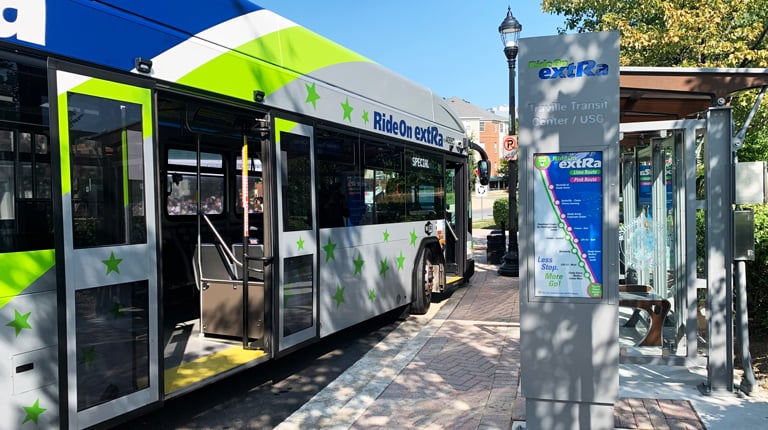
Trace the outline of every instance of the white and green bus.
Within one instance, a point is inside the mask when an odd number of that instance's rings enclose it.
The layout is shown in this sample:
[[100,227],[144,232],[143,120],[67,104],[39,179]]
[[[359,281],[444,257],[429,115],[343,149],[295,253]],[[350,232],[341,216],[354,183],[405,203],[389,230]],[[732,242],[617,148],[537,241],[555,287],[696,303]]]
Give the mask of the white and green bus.
[[469,218],[469,147],[461,121],[442,98],[369,60],[247,0],[145,2],[132,0],[0,0],[0,230],[0,428],[41,429],[105,427],[210,383],[294,351],[348,327],[398,308],[426,314],[432,296],[468,279],[474,271]]

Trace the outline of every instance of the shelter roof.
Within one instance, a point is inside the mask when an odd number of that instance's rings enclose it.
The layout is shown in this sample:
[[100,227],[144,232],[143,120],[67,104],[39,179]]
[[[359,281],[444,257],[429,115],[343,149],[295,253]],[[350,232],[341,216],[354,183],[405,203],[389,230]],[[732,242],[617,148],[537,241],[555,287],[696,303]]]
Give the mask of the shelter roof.
[[620,67],[620,107],[622,123],[631,122],[682,119],[695,117],[704,112],[711,106],[725,105],[729,103],[730,97],[741,91],[768,85],[768,69],[646,67]]

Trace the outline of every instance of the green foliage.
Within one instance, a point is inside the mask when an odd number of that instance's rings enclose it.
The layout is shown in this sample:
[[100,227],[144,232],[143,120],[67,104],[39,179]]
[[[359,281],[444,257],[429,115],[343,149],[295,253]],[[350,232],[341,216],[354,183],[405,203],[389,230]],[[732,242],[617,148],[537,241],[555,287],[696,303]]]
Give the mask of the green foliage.
[[496,227],[501,227],[502,223],[505,225],[505,229],[509,229],[509,202],[508,198],[499,198],[494,201],[493,210],[493,216]]
[[497,175],[501,177],[508,177],[509,171],[509,162],[505,161],[499,163],[499,166],[497,171]]
[[750,319],[751,332],[764,332],[768,327],[768,207],[764,205],[748,205],[754,211],[755,217],[755,260],[746,263],[747,283],[747,295],[748,311]]
[[706,227],[705,210],[698,210],[696,213],[696,234],[697,274],[698,277],[706,277],[706,262],[705,258],[706,254]]
[[565,15],[565,27],[559,30],[583,32],[611,30],[619,30],[621,34],[621,64],[636,66],[730,67],[766,67],[768,60],[765,25],[768,14],[768,0],[601,0],[542,0],[543,12]]
[[[768,109],[764,108],[768,97],[764,97],[762,107],[757,110],[754,117],[751,122],[746,134],[744,145],[737,153],[739,161],[753,161],[768,160]],[[734,109],[735,132],[741,129],[757,98],[758,90],[751,90],[742,92],[732,99],[731,104]]]
[[[761,333],[768,329],[768,205],[745,205],[744,208],[753,209],[755,217],[755,260],[746,262],[747,285],[747,298],[750,329],[751,333]],[[705,211],[701,210],[696,212],[696,223],[697,239],[696,243],[697,261],[697,271],[700,277],[706,277],[706,230]]]

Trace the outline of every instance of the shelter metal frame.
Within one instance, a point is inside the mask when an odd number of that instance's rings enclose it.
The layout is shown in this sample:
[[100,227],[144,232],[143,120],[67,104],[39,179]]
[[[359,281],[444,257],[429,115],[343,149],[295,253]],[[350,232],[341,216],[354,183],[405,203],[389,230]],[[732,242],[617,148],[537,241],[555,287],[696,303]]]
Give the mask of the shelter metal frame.
[[[739,133],[735,134],[730,102],[732,97],[741,91],[768,86],[768,69],[632,67],[622,67],[620,73],[621,132],[625,134],[655,128],[682,128],[686,130],[685,157],[685,182],[695,184],[695,158],[688,140],[694,138],[700,122],[688,122],[682,120],[693,119],[704,121],[706,142],[703,162],[705,166],[706,193],[704,201],[697,201],[692,187],[686,196],[675,196],[684,202],[684,234],[680,235],[675,248],[685,252],[685,271],[687,306],[686,336],[689,350],[683,360],[699,361],[695,340],[696,290],[700,283],[696,276],[695,233],[695,211],[706,208],[707,238],[705,259],[707,263],[706,274],[708,329],[707,352],[706,356],[708,380],[704,392],[733,391],[733,241],[734,169],[736,151],[742,146],[740,139],[749,121]],[[679,366],[680,358],[655,361]],[[753,113],[758,107],[762,97],[758,97]]]

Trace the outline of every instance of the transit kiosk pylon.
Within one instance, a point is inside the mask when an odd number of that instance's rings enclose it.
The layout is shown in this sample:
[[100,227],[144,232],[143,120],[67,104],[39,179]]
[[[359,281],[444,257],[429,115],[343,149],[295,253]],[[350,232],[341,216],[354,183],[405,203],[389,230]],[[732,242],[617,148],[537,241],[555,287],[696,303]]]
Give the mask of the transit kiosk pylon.
[[600,32],[521,39],[520,44],[519,152],[520,190],[521,369],[522,393],[526,400],[526,428],[531,429],[612,429],[619,382],[618,303],[619,266],[618,262],[619,116],[619,32]]

